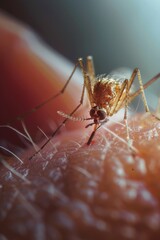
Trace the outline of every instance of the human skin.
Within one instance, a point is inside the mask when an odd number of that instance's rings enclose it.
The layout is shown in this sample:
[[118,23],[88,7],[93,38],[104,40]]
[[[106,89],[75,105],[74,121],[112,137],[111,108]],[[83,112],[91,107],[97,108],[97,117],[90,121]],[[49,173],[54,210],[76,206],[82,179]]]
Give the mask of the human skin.
[[[86,129],[83,125],[69,121],[57,136],[41,151],[41,155],[37,155],[29,160],[35,151],[32,145],[29,150],[25,149],[18,154],[23,163],[14,157],[1,156],[0,179],[0,239],[35,239],[39,240],[66,239],[159,239],[160,233],[160,191],[159,176],[160,166],[159,162],[160,146],[159,140],[160,122],[149,114],[135,114],[128,122],[130,129],[130,137],[133,142],[134,149],[130,149],[126,141],[126,126],[116,123],[111,126],[106,125],[98,131],[90,147],[86,145],[87,141],[92,129]],[[14,88],[6,85],[8,96],[8,105],[14,111],[5,111],[4,102],[6,95],[2,94],[0,109],[2,122],[11,119],[27,106],[26,110],[33,107],[42,100],[53,94],[53,88],[56,94],[67,79],[56,68],[50,67],[42,57],[36,55],[27,40],[30,33],[17,24],[13,30],[13,22],[1,16],[1,38],[0,45],[1,61],[6,59],[5,64],[6,68],[1,68],[1,76],[9,80],[9,84],[13,84]],[[31,120],[24,120],[31,136],[35,137],[35,126],[39,124],[45,132],[49,133],[47,117],[52,113],[53,125],[62,120],[57,114],[55,110],[62,110],[68,113],[79,101],[78,93],[83,85],[75,85],[73,80],[64,95],[55,100],[53,105],[48,104],[36,113],[31,114]],[[21,146],[14,133],[10,138],[10,134],[2,132],[6,145],[9,141],[13,144]],[[23,80],[23,86],[27,95],[20,94],[21,90],[17,78]],[[15,109],[11,94],[19,95],[24,96],[16,101]],[[77,115],[87,116],[89,109],[85,109]],[[61,67],[68,67],[67,62],[61,61]],[[28,85],[29,79],[34,79],[36,87],[32,86],[33,81]],[[36,90],[39,85],[45,78],[45,84]],[[19,128],[21,124],[17,121],[15,127]],[[57,56],[53,54],[53,63]],[[29,99],[34,95],[34,102]],[[14,46],[24,46],[21,49]],[[30,107],[27,102],[31,102]]]

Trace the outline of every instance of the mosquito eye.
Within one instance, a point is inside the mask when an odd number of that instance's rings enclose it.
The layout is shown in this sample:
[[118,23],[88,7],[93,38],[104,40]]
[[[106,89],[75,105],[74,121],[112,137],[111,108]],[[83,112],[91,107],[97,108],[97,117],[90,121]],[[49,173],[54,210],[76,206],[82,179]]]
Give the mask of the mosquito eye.
[[97,114],[100,120],[104,120],[106,117],[106,112],[103,110],[99,110],[98,109]]
[[90,116],[93,117],[94,117],[95,111],[95,109],[93,107],[90,111]]

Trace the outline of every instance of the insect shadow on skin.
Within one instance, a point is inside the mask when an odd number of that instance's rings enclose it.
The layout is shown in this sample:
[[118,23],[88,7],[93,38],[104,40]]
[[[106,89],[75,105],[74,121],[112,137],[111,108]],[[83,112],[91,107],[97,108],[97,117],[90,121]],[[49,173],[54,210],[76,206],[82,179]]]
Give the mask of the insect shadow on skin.
[[[96,76],[94,68],[93,59],[90,55],[86,59],[86,64],[83,63],[83,59],[81,58],[78,59],[71,74],[62,89],[55,95],[38,105],[34,108],[18,117],[17,119],[21,120],[27,115],[31,113],[36,111],[52,100],[64,93],[67,87],[71,80],[73,75],[79,65],[83,75],[83,86],[80,101],[78,105],[73,109],[71,113],[67,114],[58,110],[58,114],[65,118],[52,134],[34,155],[30,159],[42,150],[51,140],[59,131],[62,127],[68,120],[77,121],[93,121],[85,126],[87,127],[93,126],[93,130],[87,142],[87,145],[90,145],[94,137],[96,132],[102,125],[108,121],[110,117],[117,113],[120,109],[124,108],[124,119],[126,127],[126,132],[128,145],[133,151],[129,135],[129,129],[127,121],[127,108],[129,103],[137,96],[141,94],[146,113],[147,112],[150,113],[150,112],[145,95],[144,90],[154,82],[160,77],[160,73],[158,74],[143,85],[143,84],[139,68],[135,68],[132,73],[130,79],[114,79],[114,77],[109,75],[102,75]],[[90,105],[89,117],[87,118],[77,117],[73,116],[83,103],[85,90],[87,91],[88,98]],[[131,90],[132,85],[136,78],[137,75],[139,83],[139,89],[133,93]],[[153,116],[159,120],[160,119],[151,113]]]

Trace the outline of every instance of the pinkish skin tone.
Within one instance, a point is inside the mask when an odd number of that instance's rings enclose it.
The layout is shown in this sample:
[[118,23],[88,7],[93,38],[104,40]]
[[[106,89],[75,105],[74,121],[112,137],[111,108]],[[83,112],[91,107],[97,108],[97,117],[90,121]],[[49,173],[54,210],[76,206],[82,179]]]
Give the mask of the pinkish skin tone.
[[[126,132],[125,127],[118,124],[113,125],[108,129],[113,131],[117,136],[112,134],[104,129],[100,129],[94,139],[93,143],[88,147],[86,145],[91,129],[85,129],[84,126],[74,125],[77,130],[72,132],[69,127],[68,132],[64,131],[53,140],[53,145],[49,144],[41,151],[42,156],[37,156],[30,160],[27,159],[34,152],[33,148],[21,154],[22,164],[15,158],[11,158],[1,157],[2,161],[0,169],[0,239],[32,239],[36,240],[65,239],[73,239],[77,240],[84,239],[159,239],[160,233],[160,196],[159,192],[160,188],[159,178],[160,166],[159,161],[160,149],[159,144],[160,122],[149,115],[144,114],[135,116],[129,123],[129,126],[132,130],[130,136],[133,141],[133,145],[138,152],[134,154],[128,147],[125,141],[126,137]],[[37,69],[34,64],[34,61],[27,60],[33,64],[31,76],[37,74]],[[62,100],[63,106],[68,106],[70,100],[68,95],[66,99]],[[17,24],[17,35],[22,31]],[[18,71],[18,66],[15,65],[15,72]],[[58,100],[53,106],[59,106]],[[49,73],[54,77],[56,72]],[[52,117],[56,122],[56,115]],[[6,168],[11,167],[11,172]],[[22,174],[17,177],[16,173]],[[3,26],[7,23],[3,21]],[[46,112],[41,114],[46,116]],[[65,80],[62,76],[62,81]],[[77,100],[75,95],[74,99]]]

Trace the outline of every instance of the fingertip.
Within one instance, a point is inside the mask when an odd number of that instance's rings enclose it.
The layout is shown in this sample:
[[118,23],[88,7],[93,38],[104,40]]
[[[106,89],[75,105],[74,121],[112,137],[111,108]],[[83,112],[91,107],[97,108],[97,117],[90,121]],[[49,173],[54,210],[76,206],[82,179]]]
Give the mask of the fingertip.
[[[0,109],[1,115],[0,120],[0,124],[6,124],[15,119],[14,123],[11,125],[18,129],[22,129],[21,123],[16,120],[17,117],[23,115],[23,113],[28,112],[33,108],[59,92],[66,82],[66,81],[72,70],[71,64],[62,57],[49,49],[43,45],[32,31],[21,24],[10,18],[3,15],[0,16],[0,58],[1,66],[0,64],[1,85],[0,92],[1,96]],[[33,112],[23,119],[30,134],[36,140],[37,132],[37,127],[39,127],[47,134],[51,133],[62,119],[56,112],[59,110],[69,113],[78,105],[81,91],[81,86],[73,80],[69,85],[69,86],[64,94],[52,101],[46,104],[37,111]],[[16,135],[1,128],[1,139],[8,139],[15,143],[16,142],[14,138],[11,140],[11,135]],[[78,124],[71,123],[66,126],[70,129],[74,129],[77,128]]]

